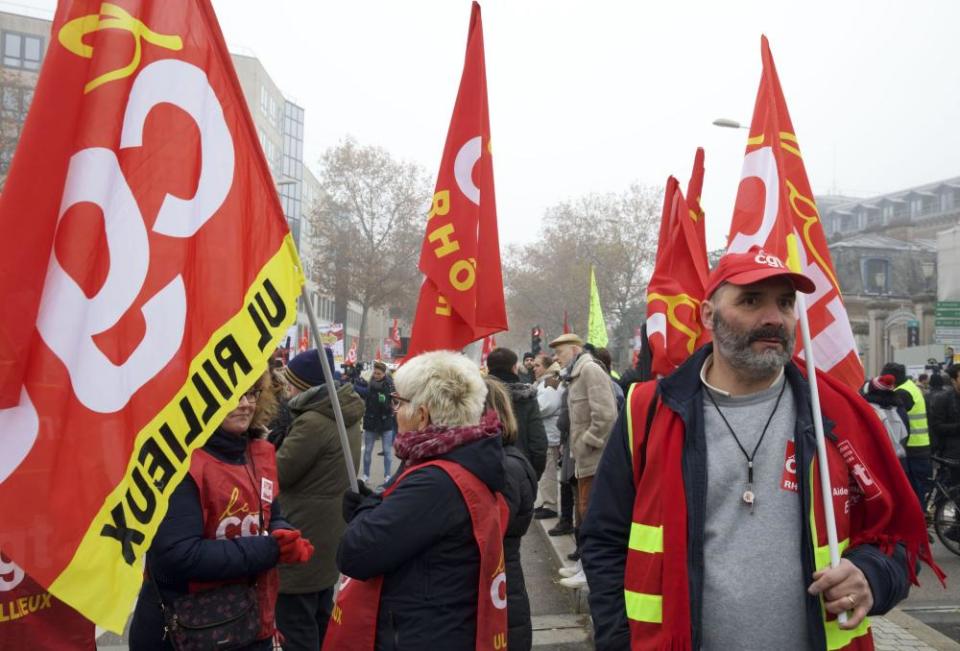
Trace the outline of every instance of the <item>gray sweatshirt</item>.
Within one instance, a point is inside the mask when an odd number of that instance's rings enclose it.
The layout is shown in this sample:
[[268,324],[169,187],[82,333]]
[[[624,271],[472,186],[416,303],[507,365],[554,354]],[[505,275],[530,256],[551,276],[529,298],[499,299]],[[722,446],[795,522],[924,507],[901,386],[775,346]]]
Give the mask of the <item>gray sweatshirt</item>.
[[[806,627],[804,586],[813,581],[802,576],[801,523],[801,503],[794,483],[792,491],[785,475],[788,442],[792,443],[796,416],[792,391],[782,375],[771,387],[755,394],[734,397],[706,386],[717,406],[704,394],[704,409],[707,456],[707,507],[704,545],[703,650],[710,651],[777,649],[783,651],[810,649],[810,643]],[[718,414],[718,407],[748,454],[752,454],[783,387],[783,395],[754,459],[752,492],[756,495],[753,511],[742,499],[747,486],[748,462],[727,425]]]

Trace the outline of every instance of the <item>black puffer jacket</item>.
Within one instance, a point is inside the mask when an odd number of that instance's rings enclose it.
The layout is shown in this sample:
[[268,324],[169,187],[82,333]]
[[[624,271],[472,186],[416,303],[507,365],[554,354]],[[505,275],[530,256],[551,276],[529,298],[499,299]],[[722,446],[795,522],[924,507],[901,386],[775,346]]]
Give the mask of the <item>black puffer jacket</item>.
[[960,395],[955,391],[951,390],[938,393],[932,402],[928,415],[928,420],[930,428],[932,448],[934,453],[950,459],[960,459]]
[[537,480],[542,476],[546,465],[547,443],[546,432],[543,423],[537,398],[537,389],[519,381],[519,377],[513,373],[490,370],[490,375],[504,383],[510,394],[518,428],[516,446],[526,457],[530,462],[536,474]]
[[504,554],[506,567],[508,611],[508,648],[512,651],[530,651],[532,644],[532,629],[530,608],[521,561],[521,538],[527,531],[532,520],[537,490],[537,480],[534,469],[524,455],[513,445],[504,446],[504,464],[506,484],[503,493],[508,505],[510,515],[504,541]]
[[[337,560],[340,571],[348,576],[362,580],[383,576],[376,636],[375,651],[397,651],[437,649],[473,649],[475,645],[480,559],[467,508],[456,484],[444,471],[436,467],[427,467],[408,474],[385,501],[371,496],[356,510],[340,543]],[[499,437],[483,439],[460,447],[438,458],[456,462],[474,474],[493,491],[502,491],[504,487],[503,451]]]

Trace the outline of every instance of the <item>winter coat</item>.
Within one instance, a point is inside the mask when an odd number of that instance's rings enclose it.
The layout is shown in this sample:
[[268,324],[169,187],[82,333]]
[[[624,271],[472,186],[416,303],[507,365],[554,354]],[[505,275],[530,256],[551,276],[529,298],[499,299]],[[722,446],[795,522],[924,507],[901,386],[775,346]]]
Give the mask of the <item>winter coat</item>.
[[931,436],[931,450],[933,454],[955,460],[960,460],[960,395],[954,390],[947,390],[936,394],[929,409],[928,420]]
[[285,400],[278,400],[278,408],[277,413],[273,420],[269,423],[268,428],[269,432],[268,437],[268,441],[273,444],[276,449],[280,447],[293,422],[293,417]]
[[[349,486],[340,439],[331,402],[326,385],[319,385],[294,397],[288,402],[294,421],[277,455],[279,481],[287,518],[315,546],[315,553],[307,563],[280,566],[280,593],[297,594],[318,592],[334,585],[339,575],[335,562],[336,549],[345,527],[341,513],[342,494]],[[340,385],[337,391],[354,461],[359,459],[362,434],[360,428],[364,405],[350,384]]]
[[524,455],[513,445],[506,445],[504,449],[504,466],[506,483],[503,494],[509,508],[510,515],[504,542],[504,555],[506,567],[508,614],[508,648],[512,651],[530,651],[532,644],[532,630],[530,606],[525,584],[521,560],[521,538],[527,531],[532,520],[537,491],[537,480],[534,470]]
[[[151,578],[141,588],[130,627],[130,650],[135,651],[172,650],[169,639],[165,639],[164,626],[157,594],[158,587],[166,603],[172,603],[177,597],[187,594],[189,582],[222,581],[255,577],[277,565],[279,557],[279,546],[272,536],[250,536],[221,540],[205,538],[200,489],[188,472],[170,495],[168,508],[146,555],[148,572]],[[246,465],[247,438],[217,430],[203,446],[217,461],[232,465]],[[280,498],[276,497],[272,503],[269,531],[294,528],[285,519],[280,507]],[[266,643],[265,649],[270,649],[270,640],[264,640],[247,647],[256,650]]]
[[585,352],[576,360],[567,379],[567,395],[570,425],[570,449],[576,464],[576,478],[594,476],[604,447],[617,417],[617,404],[611,386],[611,379],[601,364]]
[[363,430],[379,433],[396,430],[391,394],[396,391],[391,376],[385,376],[383,380],[379,381],[371,379],[368,384],[365,399],[365,412],[363,418]]
[[543,473],[546,464],[547,438],[540,411],[536,388],[521,382],[515,374],[498,371],[491,371],[490,376],[500,380],[505,386],[510,394],[518,429],[516,447],[527,457],[534,469],[538,480]]
[[[336,560],[342,573],[363,581],[378,576],[383,577],[378,616],[375,650],[380,651],[398,651],[436,649],[473,649],[475,644],[480,560],[480,555],[472,529],[469,512],[457,486],[447,473],[438,467],[425,467],[407,475],[385,501],[371,495],[358,507],[341,540]],[[438,458],[456,462],[471,472],[494,492],[504,489],[503,452],[499,438],[485,438],[455,449]]]
[[547,439],[548,446],[556,446],[560,444],[561,437],[557,422],[560,414],[563,397],[562,389],[549,386],[545,384],[537,384],[537,398],[541,418]]
[[[636,494],[631,443],[628,431],[631,414],[626,410],[619,418],[593,483],[589,513],[581,527],[582,558],[590,585],[590,607],[596,633],[595,642],[597,651],[617,651],[630,648],[630,635],[624,603],[624,573]],[[660,398],[664,407],[676,413],[684,423],[686,440],[683,444],[683,480],[688,522],[688,568],[693,648],[698,649],[702,638],[701,617],[704,570],[703,544],[705,523],[707,450],[703,414],[703,385],[699,377],[706,358],[712,352],[714,344],[706,344],[671,374],[660,380]],[[875,597],[870,616],[885,614],[909,594],[905,547],[898,545],[887,553],[870,544],[861,544],[846,550],[843,556],[863,572]],[[810,386],[794,364],[787,364],[784,371],[796,403],[795,441],[805,441],[810,457],[814,454],[812,413],[809,406]],[[806,602],[806,611],[796,616],[806,618],[815,649],[826,649],[819,599],[810,596]],[[810,519],[805,517],[798,524],[797,535],[809,539]],[[814,570],[812,554],[803,554],[804,575],[811,576]],[[798,452],[798,467],[808,467],[809,459]],[[825,415],[824,420],[828,428],[834,426]],[[828,429],[825,436],[832,437],[832,430]],[[641,430],[645,425],[633,423]]]

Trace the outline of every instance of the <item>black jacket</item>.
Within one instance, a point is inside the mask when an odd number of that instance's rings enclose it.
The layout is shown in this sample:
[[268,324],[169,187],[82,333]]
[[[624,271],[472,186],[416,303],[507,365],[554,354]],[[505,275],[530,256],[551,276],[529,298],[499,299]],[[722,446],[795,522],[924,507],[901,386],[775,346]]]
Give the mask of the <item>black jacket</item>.
[[948,458],[960,460],[960,394],[953,390],[949,390],[936,393],[930,405],[928,416],[928,421],[931,437],[931,453]]
[[521,559],[521,538],[527,531],[532,520],[538,482],[534,469],[524,455],[513,445],[504,446],[504,464],[506,484],[503,493],[509,508],[510,515],[504,541],[504,554],[506,567],[508,612],[508,648],[512,651],[530,651],[532,644],[532,629],[530,607],[525,585]]
[[365,411],[363,419],[363,430],[371,432],[384,432],[396,429],[391,400],[391,394],[395,392],[394,384],[390,376],[385,376],[382,381],[370,380],[366,387],[365,402]]
[[[635,494],[631,457],[627,434],[627,407],[621,414],[607,444],[594,480],[589,509],[581,530],[582,559],[590,586],[589,600],[594,623],[596,651],[629,649],[629,632],[624,603],[624,572]],[[683,450],[682,470],[688,512],[687,551],[693,649],[699,649],[702,641],[701,618],[705,559],[703,553],[706,495],[706,447],[703,416],[703,393],[699,373],[713,346],[709,344],[700,349],[673,373],[659,382],[662,405],[678,414],[684,423],[686,433]],[[869,615],[883,615],[907,596],[909,588],[904,549],[900,545],[891,558],[872,545],[859,545],[843,554],[864,573],[871,587],[875,603]],[[792,362],[785,367],[785,373],[796,401],[795,454],[800,468],[806,468],[816,451],[815,436],[809,402],[809,385]],[[807,595],[805,616],[815,649],[826,649],[818,598]],[[798,529],[806,552],[802,560],[805,576],[812,577],[814,570],[806,502]],[[804,473],[797,473],[799,496],[806,501],[809,494]],[[831,438],[833,424],[824,418],[825,435]],[[805,591],[808,584],[796,588]]]
[[[475,644],[480,558],[470,522],[469,512],[455,483],[442,469],[427,467],[413,472],[402,480],[386,500],[370,496],[356,510],[339,545],[337,560],[340,572],[361,580],[383,575],[375,647],[377,651],[398,651],[432,649],[472,649]],[[503,451],[498,437],[483,439],[456,449],[440,457],[458,463],[474,474],[493,491],[502,491],[504,487]]]
[[520,382],[518,376],[512,373],[496,371],[491,371],[490,376],[500,380],[505,386],[510,394],[518,429],[516,446],[529,460],[536,474],[537,480],[542,476],[546,464],[547,444],[547,439],[537,399],[537,389],[527,384]]
[[[272,536],[239,537],[228,540],[212,540],[203,537],[203,518],[199,490],[191,475],[187,474],[171,495],[167,512],[159,527],[146,556],[148,572],[159,588],[165,602],[171,603],[176,597],[187,593],[189,581],[214,581],[253,577],[277,565],[280,549]],[[130,646],[131,651],[172,649],[168,640],[164,640],[163,623],[155,586],[148,580],[142,586],[131,623]],[[202,448],[219,460],[232,465],[246,464],[246,438],[217,430]],[[294,528],[285,520],[277,497],[272,504],[269,531]]]

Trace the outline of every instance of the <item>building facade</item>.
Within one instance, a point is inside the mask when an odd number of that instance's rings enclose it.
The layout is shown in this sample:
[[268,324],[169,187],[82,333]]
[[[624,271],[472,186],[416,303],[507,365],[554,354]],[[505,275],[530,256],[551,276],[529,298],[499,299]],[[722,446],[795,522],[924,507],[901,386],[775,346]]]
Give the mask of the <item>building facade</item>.
[[6,178],[33,95],[42,61],[49,44],[50,20],[0,11],[0,98],[0,191]]
[[867,376],[877,375],[884,363],[894,360],[893,351],[935,343],[935,312],[937,300],[938,276],[937,235],[960,223],[960,176],[866,199],[834,196],[816,197],[844,300]]

